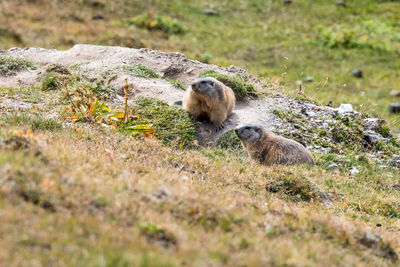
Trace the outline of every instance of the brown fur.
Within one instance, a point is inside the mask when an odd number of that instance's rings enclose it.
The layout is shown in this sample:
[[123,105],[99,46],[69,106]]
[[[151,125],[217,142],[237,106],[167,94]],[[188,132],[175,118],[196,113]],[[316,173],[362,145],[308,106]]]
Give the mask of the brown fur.
[[258,125],[246,125],[235,130],[245,149],[251,158],[258,161],[262,164],[269,165],[267,166],[280,164],[284,165],[307,164],[314,165],[314,161],[309,151],[304,146],[297,142],[280,136],[275,135]]
[[[192,84],[192,88],[188,89],[183,100],[183,108],[187,111],[196,119],[204,116],[210,119],[211,122],[218,128],[222,128],[222,123],[226,120],[227,116],[231,113],[235,105],[235,96],[233,90],[217,80],[213,78],[208,77],[198,79]],[[207,82],[212,87],[204,87],[202,92],[197,89],[201,84],[201,82],[205,83]]]

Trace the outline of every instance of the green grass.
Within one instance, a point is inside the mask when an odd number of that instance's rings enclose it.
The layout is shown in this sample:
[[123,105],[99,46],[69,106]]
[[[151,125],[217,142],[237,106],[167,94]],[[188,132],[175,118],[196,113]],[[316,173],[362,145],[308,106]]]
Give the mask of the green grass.
[[245,97],[256,97],[258,96],[256,87],[247,81],[249,77],[241,76],[232,76],[219,73],[213,70],[203,70],[199,75],[199,77],[212,77],[218,80],[231,88],[235,94],[236,98],[239,100],[244,98]]
[[22,58],[18,58],[5,56],[0,56],[0,74],[3,75],[10,75],[15,74],[16,71],[22,69],[35,69],[36,67],[33,63],[29,61]]
[[171,79],[163,77],[158,74],[152,70],[151,69],[139,64],[136,64],[132,65],[125,65],[123,68],[124,71],[128,73],[137,77],[140,77],[154,79],[164,79],[170,83],[177,88],[184,90],[185,90],[185,88],[183,84],[178,81]]
[[196,137],[196,133],[197,127],[195,122],[191,119],[189,114],[179,106],[170,106],[164,101],[152,98],[139,97],[135,102],[136,109],[139,116],[139,119],[133,121],[134,124],[149,124],[156,130],[155,135],[158,139],[162,140],[163,144],[168,144],[179,148],[186,147],[191,147]]
[[164,32],[168,34],[183,34],[187,31],[185,27],[177,20],[167,16],[160,16],[149,13],[145,14],[142,14],[135,17],[126,19],[125,22],[129,25],[135,25],[140,28],[145,28],[151,31],[154,30],[158,30]]
[[[283,166],[268,168],[250,161],[231,132],[226,134],[217,148],[182,149],[195,138],[195,125],[180,107],[169,107],[163,102],[151,99],[139,99],[135,106],[141,122],[152,123],[158,134],[159,141],[135,138],[114,132],[97,124],[77,123],[60,128],[59,122],[45,120],[45,112],[65,110],[64,101],[45,101],[59,98],[59,91],[43,91],[36,87],[23,88],[0,88],[1,99],[30,100],[41,105],[18,110],[7,107],[0,116],[0,194],[1,217],[0,260],[8,266],[33,265],[102,266],[263,265],[341,266],[345,265],[397,266],[400,246],[394,230],[399,228],[399,169],[375,161],[367,155],[378,148],[363,148],[358,137],[364,126],[358,119],[332,118],[336,123],[330,130],[308,129],[306,117],[276,110],[275,114],[287,122],[299,124],[304,130],[300,135],[286,135],[304,143],[331,147],[331,153],[313,153],[317,166]],[[346,0],[347,8],[341,8],[332,1],[315,1],[297,0],[287,6],[280,1],[253,1],[225,0],[212,3],[221,16],[207,16],[201,10],[211,6],[209,2],[197,0],[145,1],[69,1],[60,8],[44,0],[16,2],[7,0],[9,8],[0,10],[0,45],[3,49],[15,46],[36,46],[67,48],[76,43],[89,43],[153,48],[181,52],[192,58],[203,58],[211,63],[226,66],[233,64],[280,85],[277,91],[297,96],[296,81],[312,75],[314,82],[303,84],[305,96],[327,104],[331,99],[334,106],[346,102],[354,103],[357,109],[388,120],[388,125],[381,127],[380,132],[393,141],[384,148],[383,158],[393,159],[399,148],[398,142],[389,135],[387,126],[400,132],[399,116],[388,114],[388,103],[395,101],[388,93],[399,84],[397,51],[400,14],[398,1]],[[127,26],[124,19],[147,13],[150,9],[158,16],[170,16],[189,30],[182,35]],[[380,237],[380,242],[370,244],[364,240],[365,232],[376,232]],[[320,191],[334,200],[329,207],[322,206]],[[350,74],[354,68],[363,69],[364,77],[359,80]],[[337,144],[323,143],[322,136],[336,137]],[[94,11],[105,16],[107,20],[91,20]],[[92,91],[99,95],[113,90],[102,87]],[[86,86],[83,81],[68,87]],[[359,169],[359,173],[349,173],[352,167]],[[34,127],[32,137],[25,132]],[[141,75],[151,75],[146,68]],[[41,20],[43,12],[47,13],[46,20]],[[28,27],[31,34],[22,34]]]

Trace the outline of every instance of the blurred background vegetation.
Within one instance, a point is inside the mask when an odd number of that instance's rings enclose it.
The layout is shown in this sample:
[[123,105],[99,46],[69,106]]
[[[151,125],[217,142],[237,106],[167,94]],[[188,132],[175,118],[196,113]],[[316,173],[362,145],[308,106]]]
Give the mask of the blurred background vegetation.
[[[36,46],[47,48],[67,49],[78,43],[88,43],[102,45],[113,45],[137,48],[144,47],[166,51],[178,51],[193,59],[224,66],[237,65],[262,78],[278,81],[289,95],[297,91],[299,81],[303,81],[303,89],[307,96],[323,104],[331,103],[335,107],[342,103],[352,103],[359,111],[386,119],[394,132],[400,132],[400,116],[389,112],[389,103],[400,101],[391,91],[400,91],[400,0],[351,0],[343,2],[332,0],[222,0],[218,1],[204,0],[78,0],[72,1],[50,0],[1,0],[0,5],[0,49]],[[362,78],[357,78],[352,73],[356,68],[362,71]]]

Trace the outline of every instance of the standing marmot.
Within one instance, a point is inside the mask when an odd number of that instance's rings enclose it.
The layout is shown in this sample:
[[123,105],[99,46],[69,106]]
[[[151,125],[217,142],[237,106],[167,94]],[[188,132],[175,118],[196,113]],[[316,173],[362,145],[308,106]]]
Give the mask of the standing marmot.
[[217,131],[223,128],[223,123],[227,117],[232,111],[235,105],[235,96],[232,89],[215,79],[210,77],[197,79],[191,86],[191,89],[188,89],[183,100],[183,108],[191,114],[196,119],[206,116],[215,126]]
[[258,161],[263,164],[268,165],[283,164],[283,165],[306,164],[314,165],[314,161],[309,151],[298,142],[280,136],[276,136],[259,125],[251,125],[246,125],[236,129],[235,132],[241,141],[245,149],[251,158]]

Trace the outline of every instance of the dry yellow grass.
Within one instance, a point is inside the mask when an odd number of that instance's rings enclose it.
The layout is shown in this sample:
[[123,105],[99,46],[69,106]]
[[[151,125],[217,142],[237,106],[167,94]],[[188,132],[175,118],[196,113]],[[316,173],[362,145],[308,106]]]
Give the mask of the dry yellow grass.
[[[391,261],[382,257],[387,251],[379,246],[368,248],[359,241],[363,233],[372,230],[382,237],[382,244],[386,244],[398,253],[400,248],[396,231],[400,226],[398,221],[379,217],[385,224],[379,228],[375,228],[375,221],[358,219],[355,212],[348,207],[349,195],[342,202],[338,197],[332,206],[324,206],[318,199],[296,202],[282,199],[280,194],[267,193],[264,188],[266,177],[276,179],[283,176],[307,177],[325,189],[323,181],[329,179],[345,181],[350,178],[316,168],[292,167],[267,168],[225,152],[207,149],[179,152],[150,139],[138,140],[94,126],[82,126],[77,133],[73,128],[54,132],[36,131],[29,149],[14,151],[3,147],[0,159],[1,172],[0,200],[2,225],[0,229],[0,261],[11,265],[111,266],[128,264],[158,265],[167,264],[256,266],[261,264],[306,266],[313,265],[391,265]],[[15,126],[0,130],[3,136],[11,136]],[[33,193],[40,195],[39,202],[33,204],[33,199],[26,196]],[[37,156],[33,153],[37,150],[41,151]]]

